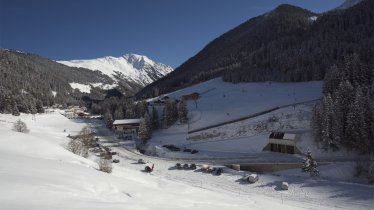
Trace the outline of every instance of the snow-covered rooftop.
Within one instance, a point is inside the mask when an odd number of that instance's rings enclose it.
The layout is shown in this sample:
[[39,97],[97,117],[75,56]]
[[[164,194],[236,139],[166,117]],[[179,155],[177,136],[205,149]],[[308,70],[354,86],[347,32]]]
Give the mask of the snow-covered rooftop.
[[140,123],[141,119],[123,119],[121,120],[116,120],[113,122],[113,126],[114,125],[129,124]]

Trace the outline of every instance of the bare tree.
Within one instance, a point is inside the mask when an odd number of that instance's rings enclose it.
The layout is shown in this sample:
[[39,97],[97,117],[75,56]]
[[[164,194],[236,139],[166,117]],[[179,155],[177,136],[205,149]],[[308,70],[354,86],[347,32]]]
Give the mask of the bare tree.
[[112,171],[112,164],[111,160],[102,158],[101,157],[98,163],[99,167],[99,170],[107,173],[111,173]]
[[27,127],[26,123],[25,123],[19,119],[19,120],[16,121],[13,126],[13,130],[17,131],[18,132],[25,133],[29,132],[29,131]]
[[79,139],[73,139],[68,143],[67,148],[68,150],[77,155],[79,155],[86,158],[88,157],[88,148],[82,144],[84,143]]
[[93,133],[92,132],[88,127],[84,127],[79,133],[79,138],[82,140],[83,146],[88,147],[86,148],[94,147],[96,143],[94,137]]

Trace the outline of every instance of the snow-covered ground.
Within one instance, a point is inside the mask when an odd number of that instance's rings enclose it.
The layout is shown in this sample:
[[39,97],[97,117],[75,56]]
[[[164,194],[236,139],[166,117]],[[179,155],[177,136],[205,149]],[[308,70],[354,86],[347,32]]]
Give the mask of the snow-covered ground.
[[[166,95],[177,100],[182,96],[196,92],[200,94],[200,97],[197,101],[197,109],[194,101],[189,101],[188,106],[189,111],[196,115],[192,121],[189,125],[189,130],[191,130],[214,124],[239,118],[274,108],[318,99],[322,98],[322,81],[295,83],[277,83],[273,82],[253,83],[245,83],[235,84],[223,82],[221,78],[216,78],[200,84],[192,86]],[[149,101],[157,100],[159,98],[154,98]]]
[[[200,94],[197,104],[193,101],[188,101],[189,121],[187,125],[180,125],[176,124],[166,129],[161,129],[154,132],[152,138],[148,143],[147,152],[152,155],[174,158],[181,157],[197,158],[216,157],[241,157],[266,156],[270,161],[274,155],[261,151],[268,143],[268,135],[274,131],[286,131],[303,135],[299,144],[301,152],[306,151],[309,147],[321,157],[325,157],[324,153],[319,151],[318,145],[313,144],[311,133],[310,124],[312,116],[312,107],[322,96],[322,81],[295,83],[280,83],[268,82],[235,84],[223,82],[220,77],[212,80],[168,94],[172,99],[179,99],[184,95],[196,92]],[[188,133],[194,130],[244,117],[274,108],[279,108],[270,112],[255,117],[197,132]],[[198,154],[192,155],[181,152],[168,152],[161,145],[172,144],[180,147],[199,150]],[[150,99],[151,102],[165,96]]]
[[[237,172],[226,168],[224,174],[220,176],[214,176],[200,172],[172,170],[175,162],[166,160],[142,157],[147,161],[155,164],[155,171],[151,174],[146,174],[140,171],[144,166],[135,163],[140,156],[121,147],[112,148],[119,152],[119,156],[114,156],[120,163],[114,165],[113,174],[108,174],[97,171],[97,164],[93,161],[96,157],[90,156],[88,160],[75,155],[64,149],[68,139],[66,134],[76,134],[83,126],[88,125],[106,135],[100,136],[100,141],[107,142],[116,139],[105,128],[103,124],[94,120],[88,124],[82,121],[71,121],[56,112],[34,116],[23,114],[19,117],[8,115],[0,115],[0,209],[176,209],[305,209],[369,209],[374,205],[373,186],[349,183],[326,178],[313,179],[303,177],[301,172],[292,171],[275,174],[260,174],[260,182],[250,185],[239,181],[244,172]],[[29,134],[19,133],[12,130],[12,124],[19,118],[26,122],[30,130]],[[291,188],[287,191],[280,191],[279,186],[281,181],[288,181]],[[345,171],[343,166],[341,172],[328,172],[335,169],[326,166],[326,172],[338,176]]]

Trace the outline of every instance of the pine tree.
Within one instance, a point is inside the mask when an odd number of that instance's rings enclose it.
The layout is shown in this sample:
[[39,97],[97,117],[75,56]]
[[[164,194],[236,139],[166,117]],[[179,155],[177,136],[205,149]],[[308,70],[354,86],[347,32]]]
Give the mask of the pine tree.
[[125,118],[130,119],[135,118],[135,114],[133,110],[129,108],[126,109]]
[[333,142],[332,133],[332,127],[333,109],[333,102],[330,94],[329,94],[323,98],[323,103],[322,105],[323,109],[323,113],[321,123],[322,128],[321,131],[321,139],[324,149],[327,150],[330,146],[336,144]]
[[170,100],[166,100],[165,105],[165,117],[166,125],[169,126],[173,125],[177,120],[178,118],[178,113],[176,104],[174,100],[168,99]]
[[44,113],[44,110],[42,101],[38,100],[37,99],[36,105],[36,109],[37,113]]
[[374,184],[374,161],[372,157],[369,163],[368,172],[368,176],[367,176],[369,184]]
[[114,113],[114,119],[116,120],[123,119],[124,117],[123,109],[120,105],[119,108],[118,106]]
[[368,134],[368,127],[366,124],[365,118],[365,114],[364,110],[365,110],[363,99],[363,94],[361,88],[357,88],[353,104],[350,105],[349,114],[348,112],[347,119],[347,129],[346,129],[348,140],[348,145],[352,148],[358,149],[360,152],[364,153],[368,152],[368,141],[369,143]]
[[187,103],[183,100],[181,100],[178,105],[178,115],[180,123],[183,124],[187,123],[188,119],[187,118],[188,110],[186,104]]
[[139,137],[142,141],[146,141],[146,140],[150,139],[151,135],[151,125],[150,121],[149,116],[148,114],[144,114],[146,115],[142,118],[140,123],[138,135]]
[[112,115],[108,110],[104,115],[104,121],[105,123],[108,128],[112,128],[113,124],[113,120]]
[[317,142],[321,142],[322,132],[321,122],[322,118],[320,104],[317,104],[313,106],[313,111],[312,109],[313,114],[312,117],[311,126],[313,129],[313,134],[314,138]]
[[14,104],[13,106],[12,115],[17,116],[21,115],[20,114],[19,110],[17,106],[17,104]]
[[311,176],[318,176],[319,174],[319,172],[317,168],[317,163],[313,158],[311,153],[310,150],[308,150],[306,156],[302,165],[302,171],[305,172],[309,172]]
[[158,129],[159,127],[159,121],[158,112],[155,107],[153,107],[152,112],[152,125],[153,129]]

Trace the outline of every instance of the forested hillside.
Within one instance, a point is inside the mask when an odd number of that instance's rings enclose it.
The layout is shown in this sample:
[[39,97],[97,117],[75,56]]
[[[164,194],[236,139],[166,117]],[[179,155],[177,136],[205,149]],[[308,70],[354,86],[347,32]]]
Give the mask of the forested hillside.
[[343,147],[363,153],[369,153],[373,151],[374,147],[374,69],[363,63],[357,54],[353,54],[345,57],[344,61],[337,64],[330,68],[325,78],[324,91],[324,96],[322,102],[315,107],[314,111],[313,124],[316,140],[320,142],[326,150],[338,150]]
[[[93,71],[81,68],[72,68],[41,57],[36,55],[8,50],[0,49],[0,113],[12,113],[17,114],[18,112],[33,113],[42,111],[41,107],[52,105],[56,103],[69,105],[80,103],[83,94],[77,90],[73,90],[69,83],[74,82],[83,84],[96,83],[110,84],[113,82],[109,77]],[[93,95],[95,94],[93,90]]]
[[155,93],[165,93],[222,75],[225,81],[236,82],[264,81],[268,80],[294,82],[316,80],[322,80],[328,68],[340,61],[346,56],[354,53],[358,54],[362,61],[372,67],[374,51],[374,1],[365,0],[360,3],[346,10],[335,10],[322,14],[315,14],[309,11],[290,5],[282,5],[270,12],[258,17],[253,18],[214,40],[196,55],[185,62],[172,73],[148,86],[138,93],[139,98],[151,96]]

